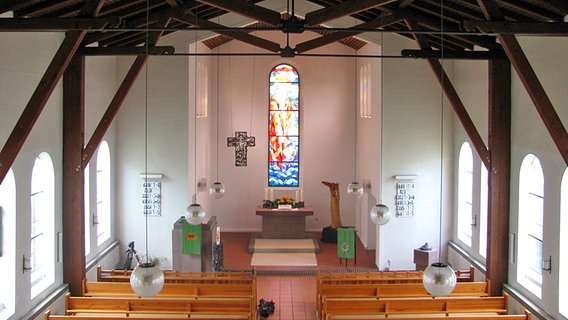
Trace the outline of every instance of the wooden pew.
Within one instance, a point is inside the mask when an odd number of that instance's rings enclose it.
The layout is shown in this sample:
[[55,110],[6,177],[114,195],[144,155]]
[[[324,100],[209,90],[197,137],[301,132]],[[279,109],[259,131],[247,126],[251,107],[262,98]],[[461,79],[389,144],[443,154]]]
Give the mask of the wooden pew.
[[201,318],[197,317],[188,318],[187,316],[180,317],[162,316],[157,316],[141,315],[138,317],[135,315],[131,316],[125,315],[62,315],[52,315],[49,309],[44,315],[44,320],[124,320],[133,319],[156,320],[179,320],[198,319],[215,320],[238,319],[251,319],[246,316],[236,316],[226,315],[217,317],[215,316],[205,316]]
[[[526,311],[525,310],[525,314],[514,315],[504,314],[469,314],[465,315],[461,314],[453,314],[445,316],[434,316],[428,315],[412,316],[404,315],[399,317],[395,316],[390,316],[386,319],[393,319],[416,320],[531,320],[532,316],[530,312]],[[328,319],[343,319],[345,318],[332,316]],[[350,316],[344,319],[354,320],[363,318],[354,318]],[[367,319],[374,319],[372,318],[364,318]]]
[[[332,283],[342,283],[346,282],[353,283],[369,283],[370,281],[374,281],[374,283],[407,283],[422,282],[423,271],[407,270],[400,271],[386,271],[364,272],[340,273],[316,273],[316,279],[318,284],[323,282]],[[474,282],[474,267],[470,266],[469,270],[456,270],[457,282]]]
[[367,299],[351,298],[347,299],[341,298],[324,298],[322,311],[320,319],[334,319],[349,315],[364,316],[381,316],[390,317],[398,315],[422,315],[437,314],[444,315],[470,313],[505,314],[508,312],[508,295],[498,297],[471,297],[403,298],[371,299]]
[[[316,295],[316,308],[320,314],[324,298],[376,298],[415,297],[430,297],[431,295],[427,292],[422,283],[397,283],[393,284],[373,283],[357,283],[359,284],[343,283],[339,284],[335,283],[323,283],[320,287]],[[459,282],[450,296],[489,296],[489,282]]]
[[[192,272],[169,270],[163,270],[166,283],[170,282],[174,283],[179,282],[206,283],[247,283],[255,280],[255,270],[248,271],[222,272]],[[109,270],[105,270],[99,265],[97,268],[97,282],[129,282],[132,270],[123,270],[117,269]]]
[[[252,283],[246,284],[237,283],[235,284],[229,283],[211,284],[191,283],[165,283],[163,289],[155,296],[164,298],[169,297],[214,298],[246,298],[256,301],[256,289]],[[124,282],[90,282],[83,279],[82,286],[82,296],[89,297],[137,297],[136,293],[131,288],[130,283]]]
[[205,299],[183,298],[160,298],[98,297],[71,297],[68,292],[65,299],[66,315],[86,316],[88,315],[101,316],[126,316],[130,317],[141,316],[169,317],[171,316],[188,318],[197,316],[230,317],[237,317],[245,319],[254,319],[256,315],[254,308],[249,299]]

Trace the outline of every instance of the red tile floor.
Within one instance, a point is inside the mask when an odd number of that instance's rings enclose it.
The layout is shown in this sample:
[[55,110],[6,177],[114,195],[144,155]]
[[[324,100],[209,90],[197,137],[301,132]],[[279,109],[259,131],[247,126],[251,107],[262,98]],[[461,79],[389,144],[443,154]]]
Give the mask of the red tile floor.
[[[257,298],[275,302],[275,312],[267,319],[282,320],[316,320],[315,308],[316,282],[314,274],[316,270],[325,270],[325,272],[344,272],[357,269],[375,269],[375,250],[365,250],[361,242],[357,239],[357,264],[355,265],[353,260],[349,259],[346,267],[344,259],[340,264],[335,243],[320,242],[320,253],[316,255],[318,267],[291,267],[287,268],[257,267]],[[248,246],[252,233],[232,233],[226,232],[221,235],[224,248],[224,266],[226,270],[245,269],[250,269],[252,254],[248,253]],[[319,240],[320,234],[312,234]]]

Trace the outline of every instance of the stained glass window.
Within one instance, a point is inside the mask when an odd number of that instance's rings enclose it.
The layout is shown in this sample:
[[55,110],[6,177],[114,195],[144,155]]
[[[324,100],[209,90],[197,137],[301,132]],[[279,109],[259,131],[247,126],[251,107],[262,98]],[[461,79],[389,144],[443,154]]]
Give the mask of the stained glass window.
[[299,77],[295,68],[290,65],[282,64],[273,68],[270,74],[269,80],[270,84],[269,101],[269,140],[268,187],[299,187],[299,159],[300,137],[299,88]]

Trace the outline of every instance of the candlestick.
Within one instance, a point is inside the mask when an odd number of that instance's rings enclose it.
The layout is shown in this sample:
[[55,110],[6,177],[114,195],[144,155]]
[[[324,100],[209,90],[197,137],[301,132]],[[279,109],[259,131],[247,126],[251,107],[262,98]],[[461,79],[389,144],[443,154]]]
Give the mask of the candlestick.
[[300,202],[304,202],[304,192],[302,188],[300,191]]
[[270,201],[273,201],[274,199],[274,192],[273,191],[275,190],[271,189],[270,190]]
[[299,191],[295,191],[295,197],[296,201],[301,201],[299,197]]
[[264,200],[268,200],[269,199],[268,197],[269,193],[268,188],[265,188],[264,193]]

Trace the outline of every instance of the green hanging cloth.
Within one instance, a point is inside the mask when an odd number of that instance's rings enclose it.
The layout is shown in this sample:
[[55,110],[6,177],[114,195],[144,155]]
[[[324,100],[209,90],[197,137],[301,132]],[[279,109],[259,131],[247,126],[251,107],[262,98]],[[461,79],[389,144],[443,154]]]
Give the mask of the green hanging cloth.
[[354,245],[355,236],[353,228],[346,228],[338,227],[337,230],[337,253],[339,258],[354,258],[355,254]]
[[201,224],[197,225],[193,225],[189,223],[184,219],[182,219],[182,254],[200,254],[201,244]]

